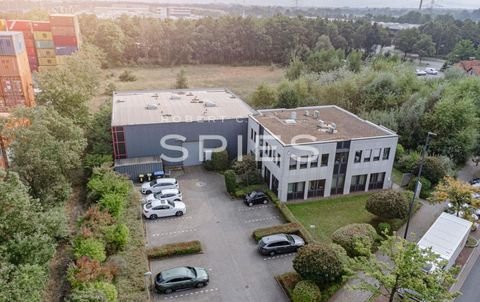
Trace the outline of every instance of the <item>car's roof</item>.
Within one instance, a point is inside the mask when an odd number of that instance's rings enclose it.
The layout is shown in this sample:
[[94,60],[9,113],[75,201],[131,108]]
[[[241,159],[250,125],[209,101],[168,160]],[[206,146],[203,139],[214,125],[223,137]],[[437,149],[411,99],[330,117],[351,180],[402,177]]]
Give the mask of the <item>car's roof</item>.
[[159,178],[158,180],[157,178],[157,183],[173,182],[176,182],[176,179],[174,178]]
[[287,238],[286,234],[273,234],[275,235],[271,235],[263,237],[262,240],[263,242],[268,243],[286,240]]
[[155,207],[161,205],[166,205],[167,203],[168,202],[164,200],[154,199],[151,201],[152,207]]
[[159,192],[163,195],[164,194],[170,194],[168,193],[178,194],[179,192],[179,190],[177,189],[164,189]]
[[178,267],[163,271],[161,273],[163,279],[169,279],[179,277],[187,277],[185,276],[191,277],[195,277],[191,270],[187,267]]

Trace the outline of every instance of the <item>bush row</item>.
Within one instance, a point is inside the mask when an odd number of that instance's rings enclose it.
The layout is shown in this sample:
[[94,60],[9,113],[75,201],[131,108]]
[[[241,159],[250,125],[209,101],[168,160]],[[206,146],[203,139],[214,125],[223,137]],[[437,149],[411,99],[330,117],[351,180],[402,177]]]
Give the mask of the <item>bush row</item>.
[[285,223],[287,224],[278,225],[270,227],[260,228],[253,231],[253,238],[257,241],[258,241],[263,237],[275,234],[281,233],[292,234],[296,234],[301,236],[300,231],[300,225],[297,223]]
[[118,298],[118,293],[114,283],[116,277],[126,265],[122,259],[115,255],[126,248],[129,238],[129,228],[121,221],[126,208],[128,199],[133,190],[130,181],[116,173],[109,167],[94,167],[92,175],[87,185],[89,201],[94,202],[91,206],[79,220],[78,224],[79,230],[73,241],[73,253],[75,261],[68,271],[68,278],[73,289],[69,301],[89,301],[88,298],[97,301],[116,302]]
[[284,290],[290,299],[292,299],[293,291],[298,282],[299,282],[303,279],[301,277],[298,273],[294,272],[289,272],[276,276],[275,277],[275,278],[280,285]]
[[149,248],[147,250],[147,255],[149,259],[163,258],[168,257],[183,255],[194,254],[202,252],[202,247],[200,241],[196,240],[195,241],[174,243],[170,244],[166,244],[161,246]]

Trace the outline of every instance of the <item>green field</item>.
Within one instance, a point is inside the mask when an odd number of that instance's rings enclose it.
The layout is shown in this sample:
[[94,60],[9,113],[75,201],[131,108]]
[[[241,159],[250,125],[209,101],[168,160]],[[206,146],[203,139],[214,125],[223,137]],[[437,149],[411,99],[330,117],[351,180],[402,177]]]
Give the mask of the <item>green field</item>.
[[353,223],[371,223],[375,216],[365,210],[365,205],[368,198],[371,194],[360,194],[356,195],[349,195],[296,204],[289,204],[288,207],[294,215],[316,239],[320,241],[329,242],[331,234],[340,227]]
[[[104,80],[102,80],[102,85],[99,89],[99,95],[93,100],[92,109],[97,108],[105,100],[109,99],[107,95],[103,95],[105,87],[108,83],[114,83],[118,90],[166,89],[174,88],[177,73],[183,68],[186,72],[188,83],[190,88],[227,88],[231,90],[244,100],[248,102],[251,95],[258,85],[262,83],[272,83],[277,84],[282,80],[284,73],[284,69],[278,67],[266,66],[241,66],[237,67],[233,66],[213,65],[190,65],[181,67],[131,67],[107,69],[104,73]],[[130,70],[138,79],[133,82],[123,82],[119,81],[118,76],[125,70]]]

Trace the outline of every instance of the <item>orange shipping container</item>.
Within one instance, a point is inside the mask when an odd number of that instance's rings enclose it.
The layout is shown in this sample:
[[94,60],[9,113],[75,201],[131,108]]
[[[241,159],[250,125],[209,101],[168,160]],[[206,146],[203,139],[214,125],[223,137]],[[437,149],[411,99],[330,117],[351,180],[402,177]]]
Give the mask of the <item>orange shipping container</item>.
[[[56,57],[54,49],[37,49],[37,54],[38,58],[54,58]],[[41,63],[40,65],[42,65]]]
[[20,73],[18,65],[18,60],[17,56],[0,56],[0,75],[3,76],[18,76]]
[[52,27],[52,35],[55,36],[76,36],[76,32],[74,27],[72,26],[68,27],[64,26],[59,26],[55,27]]
[[75,16],[73,15],[50,15],[49,17],[51,25],[52,26],[73,26],[75,23],[74,18],[75,20]]
[[33,34],[35,40],[51,40],[53,39],[52,34],[51,32],[38,31],[34,31]]
[[57,65],[56,60],[55,58],[38,58],[39,67],[40,66],[55,66]]

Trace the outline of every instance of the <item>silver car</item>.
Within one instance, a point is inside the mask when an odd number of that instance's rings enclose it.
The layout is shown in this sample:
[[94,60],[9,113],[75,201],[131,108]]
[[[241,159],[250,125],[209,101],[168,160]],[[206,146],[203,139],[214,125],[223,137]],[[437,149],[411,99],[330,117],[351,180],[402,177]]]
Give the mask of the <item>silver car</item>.
[[154,193],[147,195],[144,201],[144,203],[150,202],[155,199],[159,200],[174,201],[172,202],[178,201],[182,201],[183,197],[182,192],[177,189],[165,189],[158,193]]
[[177,189],[179,188],[177,180],[173,178],[160,178],[153,180],[153,181],[142,184],[141,189],[142,194],[149,194],[156,193],[160,192],[165,189]]

